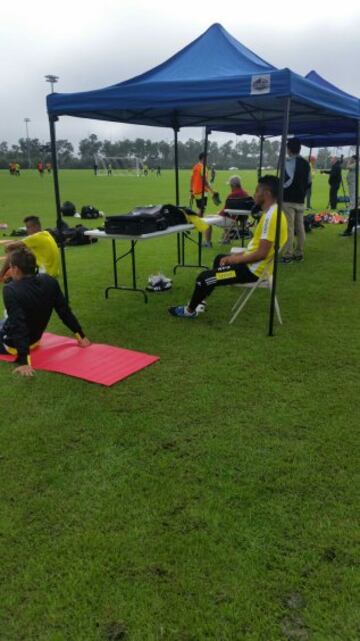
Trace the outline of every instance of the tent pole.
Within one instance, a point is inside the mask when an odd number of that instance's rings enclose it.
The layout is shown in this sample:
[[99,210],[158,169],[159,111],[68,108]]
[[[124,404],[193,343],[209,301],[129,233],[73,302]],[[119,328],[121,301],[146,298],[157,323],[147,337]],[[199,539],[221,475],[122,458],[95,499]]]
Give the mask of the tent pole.
[[62,221],[60,195],[58,173],[58,166],[56,144],[55,122],[58,120],[58,116],[49,116],[50,136],[53,173],[53,180],[56,208],[56,225],[59,236],[62,269],[64,290],[66,301],[69,302],[69,298],[67,276],[66,261],[64,243],[62,228]]
[[179,195],[179,174],[178,153],[178,129],[174,127],[174,151],[175,173],[175,192],[176,204],[178,207],[180,198]]
[[205,129],[204,150],[204,164],[203,171],[202,184],[201,203],[202,201],[201,210],[201,217],[203,216],[205,208],[204,205],[205,188],[206,176],[207,164],[208,142],[208,136],[209,134],[207,126]]
[[260,149],[259,160],[258,175],[258,179],[260,179],[262,175],[262,171],[263,155],[263,149],[264,137],[262,134],[260,137]]
[[309,155],[308,160],[309,164],[311,161],[312,151],[312,147],[310,147]]
[[[205,127],[204,151],[204,162],[203,169],[202,186],[201,201],[201,205],[200,216],[203,217],[205,209],[204,201],[205,193],[206,172],[207,168],[208,139],[209,132],[207,127]],[[201,265],[202,255],[202,234],[203,233],[199,232],[198,253],[198,260],[199,266]]]
[[[175,198],[176,204],[178,207],[180,198],[179,193],[179,174],[178,151],[178,127],[174,126],[174,157],[175,179]],[[181,243],[180,234],[177,234],[177,250],[178,264],[182,263],[181,262]],[[175,118],[176,120],[176,115]]]
[[357,238],[358,212],[359,186],[359,158],[360,136],[360,119],[357,122],[357,133],[356,156],[355,183],[355,223],[354,234],[353,257],[353,281],[355,282],[357,279]]
[[276,229],[274,251],[274,260],[273,281],[272,285],[269,322],[269,336],[273,336],[273,330],[275,307],[275,303],[277,279],[277,272],[279,256],[278,256],[280,241],[281,219],[281,215],[283,203],[283,188],[285,173],[286,145],[289,126],[291,101],[291,97],[287,97],[286,100],[284,109],[282,137],[279,161],[279,171],[280,169],[278,204],[277,210]]

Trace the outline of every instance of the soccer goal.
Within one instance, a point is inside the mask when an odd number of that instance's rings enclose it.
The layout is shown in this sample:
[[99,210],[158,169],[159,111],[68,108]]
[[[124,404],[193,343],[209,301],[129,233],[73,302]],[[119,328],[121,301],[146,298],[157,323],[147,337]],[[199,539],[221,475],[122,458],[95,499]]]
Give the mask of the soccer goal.
[[105,176],[112,175],[116,176],[137,177],[141,176],[142,163],[140,159],[133,156],[129,157],[101,156],[98,155],[94,157],[94,166],[97,166],[97,174]]

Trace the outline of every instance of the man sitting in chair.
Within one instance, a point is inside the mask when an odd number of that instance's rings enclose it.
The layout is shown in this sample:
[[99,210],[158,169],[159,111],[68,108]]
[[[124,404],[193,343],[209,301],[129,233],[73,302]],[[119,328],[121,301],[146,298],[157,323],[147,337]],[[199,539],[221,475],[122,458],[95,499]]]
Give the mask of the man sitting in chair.
[[[271,174],[260,178],[254,195],[255,203],[261,207],[262,213],[253,237],[244,252],[227,255],[219,255],[215,258],[212,270],[203,271],[197,278],[194,291],[189,304],[183,306],[169,307],[169,313],[180,318],[197,318],[197,307],[211,294],[215,287],[229,285],[237,283],[254,283],[262,276],[267,268],[272,274],[277,214],[277,202],[279,186],[279,179]],[[280,240],[280,248],[284,245],[287,239],[287,221],[283,211],[281,215]]]
[[[229,231],[234,228],[234,224],[236,224],[236,220],[225,213],[225,209],[230,208],[228,209],[234,208],[234,204],[228,204],[234,202],[238,199],[240,200],[249,197],[249,194],[242,188],[241,181],[239,176],[231,176],[227,184],[229,184],[231,191],[226,198],[224,207],[217,214],[223,217],[223,224],[218,226],[224,227],[224,232],[222,240],[222,244],[227,244],[230,242],[229,237]],[[207,237],[209,241],[211,241],[212,233],[212,228],[210,226]]]

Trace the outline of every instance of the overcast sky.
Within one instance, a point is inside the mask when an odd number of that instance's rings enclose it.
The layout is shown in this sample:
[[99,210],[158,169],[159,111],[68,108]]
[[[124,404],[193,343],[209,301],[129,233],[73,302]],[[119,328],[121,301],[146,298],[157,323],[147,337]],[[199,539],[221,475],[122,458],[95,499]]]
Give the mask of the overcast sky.
[[[1,110],[0,139],[13,143],[25,135],[24,117],[31,118],[29,135],[44,141],[49,139],[45,100],[49,88],[44,79],[45,74],[56,74],[60,79],[56,89],[60,92],[78,92],[109,86],[143,72],[161,63],[197,37],[215,22],[221,23],[232,35],[267,61],[280,68],[288,67],[303,75],[312,69],[347,92],[360,97],[360,0],[348,0],[343,3],[319,0],[230,1],[148,0],[100,0],[93,2],[82,0],[62,0],[54,3],[35,0],[2,3],[0,23]],[[57,129],[57,137],[70,139],[74,144],[91,133],[110,139],[144,137],[156,140],[173,138],[170,130],[62,117]],[[182,132],[182,138],[199,137],[202,132],[193,129]]]

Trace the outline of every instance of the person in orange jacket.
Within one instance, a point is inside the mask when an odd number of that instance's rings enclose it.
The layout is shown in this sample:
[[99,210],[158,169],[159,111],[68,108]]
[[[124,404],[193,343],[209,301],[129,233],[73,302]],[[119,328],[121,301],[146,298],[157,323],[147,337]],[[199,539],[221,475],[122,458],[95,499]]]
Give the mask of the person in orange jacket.
[[[214,195],[214,192],[208,181],[208,172],[204,170],[206,157],[204,153],[200,153],[198,162],[193,167],[190,182],[190,188],[191,200],[195,200],[200,216],[204,214],[207,204],[207,198],[206,193],[209,192]],[[205,243],[202,245],[209,248],[213,246],[211,242],[210,230],[205,231]],[[203,191],[205,196],[202,198]]]

